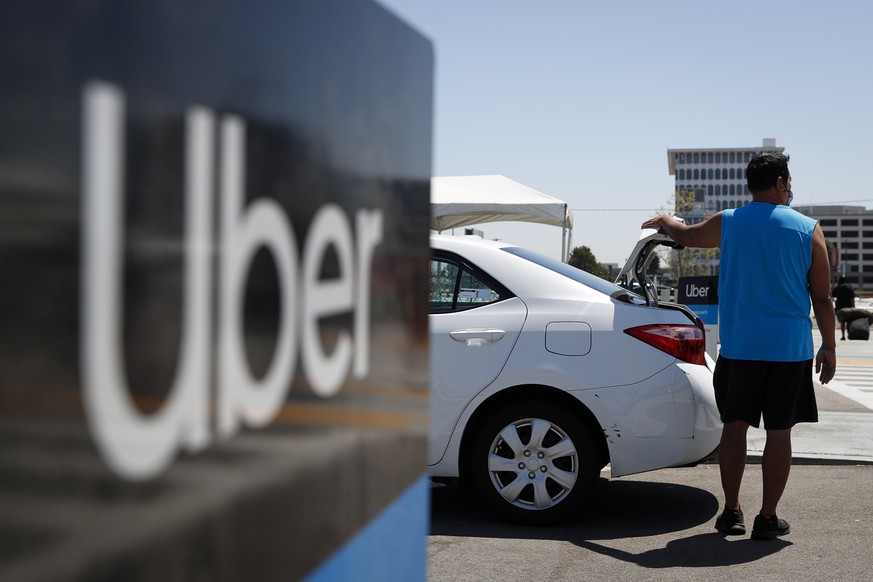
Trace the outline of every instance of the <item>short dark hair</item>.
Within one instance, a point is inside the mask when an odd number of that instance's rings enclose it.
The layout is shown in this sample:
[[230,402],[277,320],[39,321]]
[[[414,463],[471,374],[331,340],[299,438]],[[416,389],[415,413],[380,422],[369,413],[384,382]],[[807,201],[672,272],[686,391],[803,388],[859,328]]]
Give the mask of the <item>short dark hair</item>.
[[748,164],[746,172],[748,187],[751,192],[758,192],[765,191],[775,186],[777,180],[780,176],[786,182],[790,174],[788,168],[789,156],[781,153],[767,152],[763,152],[755,155]]

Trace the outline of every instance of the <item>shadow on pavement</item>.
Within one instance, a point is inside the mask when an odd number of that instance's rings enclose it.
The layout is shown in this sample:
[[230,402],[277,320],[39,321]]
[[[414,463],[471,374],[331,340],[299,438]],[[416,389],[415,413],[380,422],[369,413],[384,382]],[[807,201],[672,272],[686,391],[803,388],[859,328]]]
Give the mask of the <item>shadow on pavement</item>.
[[435,535],[566,540],[570,541],[623,539],[633,537],[644,537],[682,531],[714,519],[719,509],[719,502],[711,492],[686,485],[627,480],[614,480],[600,479],[589,506],[563,523],[549,527],[527,527],[504,521],[488,511],[473,489],[451,485],[443,486],[435,485],[431,490],[431,534]]
[[566,541],[586,550],[647,568],[688,567],[710,567],[749,563],[778,552],[792,544],[781,539],[765,542],[753,541],[748,538],[726,537],[714,531],[667,541],[664,546],[637,554],[602,543],[612,540],[624,540],[673,534],[701,526],[712,527],[720,508],[718,499],[710,492],[699,488],[669,483],[600,479],[590,506],[560,525],[548,527],[528,527],[505,522],[489,512],[472,489],[454,485],[434,485],[431,490],[431,535]]
[[666,547],[653,549],[637,554],[584,540],[569,540],[584,549],[609,557],[648,568],[693,567],[709,567],[735,565],[752,562],[773,554],[792,544],[780,539],[769,541],[754,541],[747,538],[729,543],[724,536],[716,532],[709,534],[700,534],[667,542]]

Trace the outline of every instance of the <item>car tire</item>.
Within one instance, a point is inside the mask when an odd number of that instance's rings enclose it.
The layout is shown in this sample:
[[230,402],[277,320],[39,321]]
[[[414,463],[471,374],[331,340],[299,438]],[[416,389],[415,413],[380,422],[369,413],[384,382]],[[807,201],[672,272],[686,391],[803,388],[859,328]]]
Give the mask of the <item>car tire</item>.
[[525,525],[548,525],[565,519],[574,514],[589,495],[598,476],[601,465],[589,430],[575,415],[564,407],[550,402],[522,401],[507,405],[497,410],[487,418],[476,435],[471,452],[471,468],[474,486],[494,510],[503,518]]

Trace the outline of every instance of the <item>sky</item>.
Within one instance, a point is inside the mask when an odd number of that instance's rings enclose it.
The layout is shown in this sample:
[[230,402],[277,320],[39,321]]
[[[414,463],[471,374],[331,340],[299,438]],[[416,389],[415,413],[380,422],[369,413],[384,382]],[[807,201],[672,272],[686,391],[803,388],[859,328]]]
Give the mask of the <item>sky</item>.
[[[796,1],[736,0],[715,3],[696,1],[490,0],[376,0],[433,42],[435,57],[433,176],[500,174],[568,203],[575,213],[572,246],[588,246],[601,263],[624,263],[639,235],[640,223],[671,206],[675,180],[668,172],[667,148],[760,147],[764,138],[772,138],[789,154],[795,205],[838,204],[873,207],[873,119],[873,3],[858,0]],[[500,238],[560,258],[561,228],[543,225],[497,222],[475,226],[488,238]]]

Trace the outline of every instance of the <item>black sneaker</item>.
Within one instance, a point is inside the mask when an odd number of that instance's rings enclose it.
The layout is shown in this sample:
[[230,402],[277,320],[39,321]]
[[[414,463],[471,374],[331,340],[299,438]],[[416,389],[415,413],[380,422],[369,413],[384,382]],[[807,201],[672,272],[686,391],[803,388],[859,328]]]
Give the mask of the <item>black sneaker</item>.
[[771,540],[783,535],[790,533],[790,528],[788,522],[773,515],[767,518],[760,514],[755,517],[751,538],[758,540]]
[[747,532],[744,523],[744,517],[741,509],[731,509],[726,507],[721,515],[716,519],[715,528],[720,532],[727,535],[743,535]]

